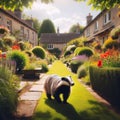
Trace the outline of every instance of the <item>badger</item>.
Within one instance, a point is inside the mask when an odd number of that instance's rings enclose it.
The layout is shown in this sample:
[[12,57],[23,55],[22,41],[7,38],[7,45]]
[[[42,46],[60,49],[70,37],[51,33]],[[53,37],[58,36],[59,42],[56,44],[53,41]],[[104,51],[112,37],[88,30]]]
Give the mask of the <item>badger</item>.
[[[61,77],[57,75],[50,75],[46,78],[45,82],[44,87],[46,94],[47,98],[51,100],[52,100],[52,96],[53,96],[55,100],[59,103],[67,103],[67,100],[70,94],[70,89],[72,85],[73,87],[74,83],[71,77],[72,76],[62,77]],[[63,100],[61,100],[60,95],[61,93],[62,95]]]

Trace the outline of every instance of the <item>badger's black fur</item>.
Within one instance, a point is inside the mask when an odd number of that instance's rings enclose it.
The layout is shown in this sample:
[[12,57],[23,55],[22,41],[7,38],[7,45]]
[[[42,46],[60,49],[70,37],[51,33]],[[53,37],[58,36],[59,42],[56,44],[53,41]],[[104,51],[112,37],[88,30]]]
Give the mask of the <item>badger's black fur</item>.
[[[53,96],[57,102],[62,103],[60,102],[67,103],[67,100],[70,94],[70,89],[71,85],[73,85],[73,83],[71,84],[68,78],[66,77],[60,77],[56,75],[52,75],[48,76],[48,77],[45,82],[44,89],[45,87],[46,94],[48,98],[48,99],[52,99],[51,96]],[[62,99],[61,101],[60,94],[62,94],[63,100]]]

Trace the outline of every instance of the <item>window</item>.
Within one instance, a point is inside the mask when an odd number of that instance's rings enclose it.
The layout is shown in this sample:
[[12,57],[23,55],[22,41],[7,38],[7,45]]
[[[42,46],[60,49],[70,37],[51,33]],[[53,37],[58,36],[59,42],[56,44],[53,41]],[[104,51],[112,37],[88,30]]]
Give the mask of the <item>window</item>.
[[12,30],[12,21],[11,20],[7,20],[7,27],[11,32]]
[[87,28],[86,32],[86,36],[90,36],[90,28]]
[[54,48],[53,44],[48,44],[47,47],[47,49],[53,49]]
[[32,32],[32,39],[34,42],[34,32]]
[[22,38],[24,35],[24,27],[22,25],[21,27],[20,34]]
[[95,31],[99,30],[98,29],[98,21],[96,21],[95,24]]
[[27,34],[26,38],[29,39],[29,30],[27,30]]
[[111,12],[110,11],[108,12],[104,15],[104,20],[103,18],[104,22],[103,20],[104,24],[107,24],[109,21],[110,23],[111,17]]

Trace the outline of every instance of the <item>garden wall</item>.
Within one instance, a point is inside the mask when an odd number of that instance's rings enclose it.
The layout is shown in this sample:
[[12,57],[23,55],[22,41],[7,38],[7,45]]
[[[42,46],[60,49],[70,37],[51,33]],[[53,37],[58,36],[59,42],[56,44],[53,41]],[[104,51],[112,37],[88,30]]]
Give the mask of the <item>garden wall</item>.
[[99,68],[94,66],[90,66],[89,69],[90,75],[90,79],[92,87],[95,91],[103,97],[113,105],[118,108],[120,108],[120,68]]

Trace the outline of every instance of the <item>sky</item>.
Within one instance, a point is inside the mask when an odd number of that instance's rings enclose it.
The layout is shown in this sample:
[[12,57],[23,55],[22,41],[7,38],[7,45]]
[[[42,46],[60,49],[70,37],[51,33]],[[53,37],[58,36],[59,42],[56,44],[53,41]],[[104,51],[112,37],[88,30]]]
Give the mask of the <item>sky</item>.
[[86,3],[84,2],[77,2],[73,0],[54,0],[54,2],[53,3],[45,4],[40,2],[40,0],[35,1],[30,9],[25,8],[23,12],[25,14],[28,16],[32,16],[33,18],[37,18],[40,22],[41,23],[46,19],[50,19],[53,23],[55,27],[56,31],[59,26],[59,29],[60,33],[65,33],[69,32],[70,28],[74,25],[79,23],[79,25],[86,26],[86,17],[90,12],[93,17],[94,18],[100,11],[91,10],[91,7],[86,5]]

